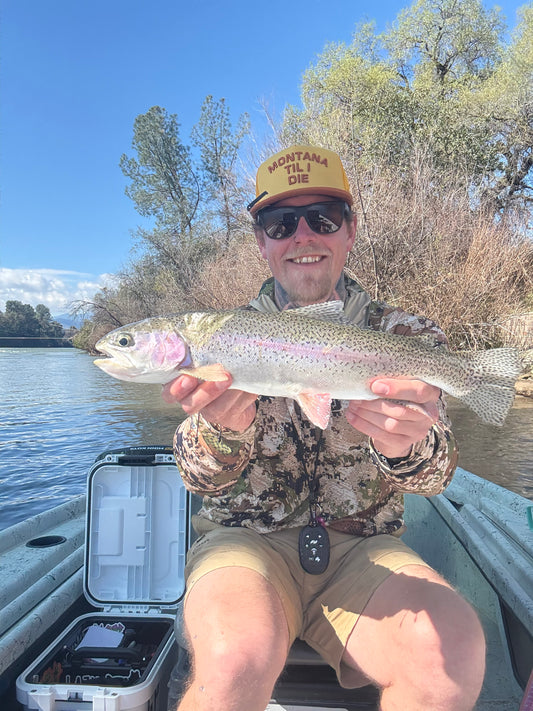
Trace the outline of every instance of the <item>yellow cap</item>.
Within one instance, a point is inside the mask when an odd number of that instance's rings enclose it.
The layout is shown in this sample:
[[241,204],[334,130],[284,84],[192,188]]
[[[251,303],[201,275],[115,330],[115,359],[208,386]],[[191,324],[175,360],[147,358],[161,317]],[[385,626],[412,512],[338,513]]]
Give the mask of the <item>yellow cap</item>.
[[259,166],[256,179],[256,198],[248,205],[248,209],[253,216],[264,207],[285,198],[308,194],[328,195],[345,201],[351,206],[353,201],[347,177],[339,156],[332,151],[314,146],[295,145],[273,155]]

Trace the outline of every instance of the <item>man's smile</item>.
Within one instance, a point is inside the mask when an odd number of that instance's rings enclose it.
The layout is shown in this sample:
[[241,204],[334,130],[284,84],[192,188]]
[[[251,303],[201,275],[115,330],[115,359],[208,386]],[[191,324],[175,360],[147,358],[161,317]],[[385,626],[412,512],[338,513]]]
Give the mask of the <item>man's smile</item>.
[[325,257],[322,255],[314,255],[310,256],[305,256],[290,258],[287,260],[297,264],[305,264],[316,263],[322,260]]

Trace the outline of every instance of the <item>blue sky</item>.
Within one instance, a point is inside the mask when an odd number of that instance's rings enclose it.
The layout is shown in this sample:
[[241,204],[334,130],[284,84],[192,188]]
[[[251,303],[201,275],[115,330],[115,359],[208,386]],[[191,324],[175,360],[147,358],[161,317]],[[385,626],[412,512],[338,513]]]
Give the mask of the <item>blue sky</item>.
[[[349,42],[356,23],[373,18],[383,30],[409,2],[338,0],[271,0],[267,2],[192,0],[2,0],[0,15],[0,311],[8,298],[49,306],[53,314],[65,312],[71,299],[90,297],[107,278],[127,262],[132,245],[131,230],[142,222],[124,191],[126,181],[118,165],[122,153],[130,153],[134,118],[156,104],[179,116],[182,141],[187,143],[206,94],[225,99],[235,123],[241,112],[249,112],[254,130],[261,137],[267,130],[262,107],[264,101],[276,117],[287,103],[298,104],[302,74],[329,41]],[[523,2],[500,2],[509,27],[516,25],[516,10]]]

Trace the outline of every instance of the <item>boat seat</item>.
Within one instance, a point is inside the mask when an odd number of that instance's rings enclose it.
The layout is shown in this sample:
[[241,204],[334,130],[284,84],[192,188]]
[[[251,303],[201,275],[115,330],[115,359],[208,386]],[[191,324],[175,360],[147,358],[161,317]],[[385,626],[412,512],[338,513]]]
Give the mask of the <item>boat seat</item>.
[[328,666],[321,656],[311,647],[301,639],[297,638],[294,642],[289,653],[286,664],[288,665],[311,666]]

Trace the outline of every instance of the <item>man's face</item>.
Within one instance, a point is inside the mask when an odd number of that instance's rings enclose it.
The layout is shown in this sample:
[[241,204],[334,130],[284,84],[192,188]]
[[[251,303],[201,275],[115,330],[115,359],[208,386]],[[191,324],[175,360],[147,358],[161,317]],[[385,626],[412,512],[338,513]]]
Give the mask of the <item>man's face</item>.
[[[262,257],[267,260],[273,275],[285,290],[292,302],[302,306],[330,300],[342,272],[347,255],[353,245],[355,234],[355,221],[348,225],[345,219],[339,230],[331,234],[319,234],[312,231],[303,216],[294,234],[286,239],[278,240],[269,238],[262,230],[257,235],[258,244]],[[333,198],[322,195],[304,195],[279,201],[275,206],[300,206],[318,202],[327,202]]]

